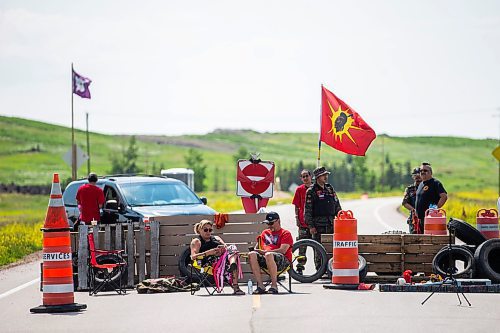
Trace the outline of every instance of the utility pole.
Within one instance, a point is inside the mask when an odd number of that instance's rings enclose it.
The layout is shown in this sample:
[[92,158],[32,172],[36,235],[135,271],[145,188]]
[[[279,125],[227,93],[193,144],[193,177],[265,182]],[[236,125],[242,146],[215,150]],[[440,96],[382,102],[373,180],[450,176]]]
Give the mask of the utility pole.
[[71,124],[72,145],[71,143],[72,151],[72,164],[71,162],[72,168],[72,180],[76,180],[77,179],[76,156],[76,148],[74,134],[74,113],[73,102],[74,104],[73,97],[74,82],[73,71],[73,62],[71,65],[71,73],[72,77],[71,82]]
[[382,148],[381,150],[382,154],[381,167],[381,176],[380,181],[382,189],[383,188],[385,180],[384,181],[385,176],[384,174],[385,156],[384,138],[383,134],[382,136],[381,134],[381,144]]
[[87,149],[87,153],[88,157],[87,164],[87,174],[90,174],[91,170],[90,154],[90,150],[89,131],[89,114],[90,113],[86,112],[86,131]]

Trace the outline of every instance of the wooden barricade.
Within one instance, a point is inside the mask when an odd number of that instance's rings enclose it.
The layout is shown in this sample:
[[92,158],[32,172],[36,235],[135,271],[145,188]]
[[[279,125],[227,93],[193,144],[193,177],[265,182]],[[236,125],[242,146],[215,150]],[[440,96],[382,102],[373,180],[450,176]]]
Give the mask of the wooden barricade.
[[[179,266],[179,259],[183,252],[188,248],[191,240],[198,236],[193,232],[194,225],[204,219],[214,221],[214,215],[184,215],[180,216],[163,216],[150,218],[150,220],[159,223],[159,276],[180,275]],[[255,247],[257,236],[267,227],[259,222],[265,220],[265,214],[228,214],[228,221],[223,228],[218,229],[214,226],[214,235],[220,236],[226,244],[235,244],[240,253],[248,252],[250,247]],[[251,274],[251,269],[244,256],[241,261],[244,275],[242,282],[247,281]]]
[[[390,280],[401,276],[404,271],[409,269],[416,273],[423,273],[429,276],[432,272],[432,260],[439,250],[448,244],[448,236],[428,235],[396,234],[390,234],[386,235],[358,235],[358,245],[359,253],[367,260],[368,272],[374,272]],[[322,243],[330,257],[332,256],[333,244],[333,234],[322,235]],[[370,281],[377,281],[377,278],[371,277]]]
[[77,270],[74,263],[74,274],[77,274],[77,286],[78,290],[88,290],[88,268],[89,252],[87,238],[88,233],[92,232],[94,239],[96,249],[111,250],[124,250],[123,256],[127,263],[127,269],[126,280],[122,280],[126,287],[132,287],[137,283],[144,280],[146,277],[155,278],[159,277],[159,226],[158,222],[151,222],[147,231],[143,221],[139,222],[132,222],[130,221],[126,223],[98,225],[94,226],[80,225],[78,232],[71,232],[71,245],[73,256],[77,258]]

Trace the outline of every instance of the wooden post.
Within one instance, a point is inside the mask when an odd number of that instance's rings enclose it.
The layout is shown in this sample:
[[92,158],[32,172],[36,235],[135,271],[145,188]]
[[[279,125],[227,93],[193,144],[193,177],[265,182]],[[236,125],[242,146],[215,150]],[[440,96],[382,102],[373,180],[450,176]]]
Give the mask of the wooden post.
[[87,237],[88,235],[88,226],[82,223],[79,227],[78,256],[78,290],[88,290],[88,278],[87,280],[88,272],[88,257],[89,253]]
[[99,236],[99,226],[97,225],[93,225],[92,228],[93,235],[95,247],[96,249],[100,249]]
[[135,265],[134,256],[135,252],[134,245],[134,237],[133,222],[129,220],[127,223],[127,254],[128,276],[128,284],[129,288],[134,286],[134,281]]
[[122,250],[123,248],[122,244],[123,234],[122,223],[118,223],[116,224],[115,237],[115,249],[118,250]]
[[150,258],[151,266],[151,278],[158,278],[159,276],[159,222],[152,220],[154,221],[150,221],[150,226],[151,230],[150,234],[151,238],[151,254]]
[[111,250],[111,226],[110,224],[106,224],[105,227],[105,232],[104,245],[104,249],[109,250]]
[[405,236],[403,233],[401,236],[401,274],[404,273],[405,269]]
[[138,257],[138,276],[139,278],[138,283],[142,282],[145,278],[145,225],[143,220],[141,218],[141,220],[139,224],[139,232],[136,238]]

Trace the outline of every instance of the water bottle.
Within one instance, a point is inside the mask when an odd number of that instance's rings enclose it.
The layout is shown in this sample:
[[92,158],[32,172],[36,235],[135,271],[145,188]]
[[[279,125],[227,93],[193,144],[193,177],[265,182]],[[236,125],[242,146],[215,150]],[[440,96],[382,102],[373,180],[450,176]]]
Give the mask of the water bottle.
[[248,280],[247,286],[248,284],[248,290],[247,294],[252,295],[253,293],[253,285],[252,280]]

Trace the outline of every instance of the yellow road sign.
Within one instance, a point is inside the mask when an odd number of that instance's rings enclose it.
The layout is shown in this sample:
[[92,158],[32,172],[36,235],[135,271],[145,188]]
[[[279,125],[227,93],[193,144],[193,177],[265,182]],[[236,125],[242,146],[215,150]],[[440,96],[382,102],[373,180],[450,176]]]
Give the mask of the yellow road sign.
[[500,161],[500,146],[497,147],[497,148],[492,151],[492,155],[499,161]]

